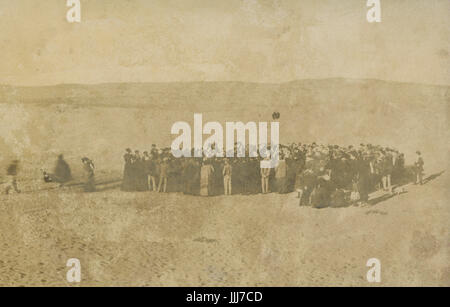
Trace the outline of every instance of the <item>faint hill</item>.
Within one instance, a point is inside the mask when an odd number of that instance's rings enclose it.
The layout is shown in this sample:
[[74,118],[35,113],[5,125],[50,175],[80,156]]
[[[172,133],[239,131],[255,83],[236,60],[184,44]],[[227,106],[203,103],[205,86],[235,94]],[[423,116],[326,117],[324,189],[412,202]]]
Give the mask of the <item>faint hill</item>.
[[450,112],[449,87],[373,80],[324,79],[320,80],[302,80],[277,84],[234,82],[144,83],[105,84],[85,85],[70,84],[39,87],[0,86],[0,161],[6,156],[22,156],[42,160],[61,152],[78,161],[80,155],[88,155],[96,160],[105,160],[120,168],[122,151],[126,146],[146,150],[153,143],[163,146],[169,146],[174,137],[170,133],[171,125],[177,121],[193,122],[193,112],[203,113],[204,121],[245,121],[271,121],[274,110],[280,112],[280,138],[282,142],[315,142],[345,145],[350,144],[371,143],[400,148],[410,159],[418,148],[425,153],[427,166],[435,164],[437,169],[447,163],[450,134],[448,120]]
[[[18,103],[47,105],[48,104],[62,104],[98,106],[143,107],[176,108],[185,106],[199,108],[199,110],[228,108],[232,105],[246,107],[250,104],[255,107],[280,106],[307,106],[318,103],[329,105],[337,104],[346,106],[382,104],[389,104],[400,107],[402,103],[421,106],[428,103],[448,102],[448,86],[425,85],[410,83],[401,83],[376,80],[321,79],[323,80],[302,80],[279,84],[263,83],[228,82],[146,83],[95,84],[91,85],[69,84],[39,87],[22,87],[0,86],[0,103]],[[430,102],[430,97],[435,98]]]

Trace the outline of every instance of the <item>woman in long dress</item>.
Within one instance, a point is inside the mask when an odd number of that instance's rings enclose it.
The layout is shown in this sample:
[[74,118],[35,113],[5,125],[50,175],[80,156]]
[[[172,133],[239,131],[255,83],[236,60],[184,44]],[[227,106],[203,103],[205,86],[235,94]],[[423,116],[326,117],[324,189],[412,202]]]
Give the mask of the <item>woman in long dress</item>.
[[207,196],[211,195],[211,190],[212,176],[214,172],[214,169],[212,165],[206,160],[205,159],[201,168],[200,190],[200,195],[203,196]]
[[120,188],[124,191],[133,191],[134,189],[134,183],[132,167],[132,162],[133,156],[131,150],[132,149],[126,149],[126,152],[123,157],[125,163],[124,167],[123,176],[122,187]]
[[276,187],[278,193],[282,194],[287,193],[287,168],[286,161],[281,155],[281,158],[278,163],[278,164],[275,169],[275,173]]
[[85,176],[84,191],[87,192],[93,192],[96,190],[95,183],[95,179],[94,170],[95,168],[93,163],[91,159],[84,157],[86,158],[82,158],[83,167],[84,173],[85,171]]

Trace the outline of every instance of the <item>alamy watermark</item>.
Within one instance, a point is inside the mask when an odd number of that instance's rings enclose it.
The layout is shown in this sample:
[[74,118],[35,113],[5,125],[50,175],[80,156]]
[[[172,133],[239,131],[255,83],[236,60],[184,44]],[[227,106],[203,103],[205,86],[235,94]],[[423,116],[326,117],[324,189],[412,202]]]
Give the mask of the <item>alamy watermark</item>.
[[375,258],[369,258],[366,264],[367,267],[371,267],[368,271],[366,275],[367,281],[371,283],[375,283],[373,282],[380,283],[381,281],[381,263],[379,259]]
[[366,18],[369,23],[377,22],[377,23],[381,22],[381,5],[380,0],[367,0],[367,7],[371,7],[370,8],[367,12]]
[[[247,153],[249,157],[258,157],[258,155],[265,160],[261,163],[261,168],[273,168],[278,165],[279,157],[279,122],[270,122],[270,144],[268,141],[268,122],[248,122],[245,124],[242,122],[226,122],[225,127],[226,136],[224,145],[224,130],[222,126],[219,122],[208,122],[203,125],[203,119],[202,114],[195,113],[194,116],[194,123],[193,136],[191,127],[189,123],[180,121],[173,124],[171,130],[171,135],[179,135],[173,141],[171,145],[171,151],[173,156],[177,158],[184,157],[204,157],[208,158],[217,157],[224,157],[231,158],[236,156],[237,158],[246,157]],[[204,134],[210,135],[204,142],[203,139]],[[193,139],[193,148],[192,145],[192,137]]]
[[70,268],[67,272],[66,277],[67,281],[70,283],[80,283],[81,281],[81,264],[79,259],[75,258],[71,258],[67,260],[66,266]]
[[80,0],[67,0],[67,6],[70,7],[66,15],[66,18],[69,23],[80,22],[81,22],[81,5]]

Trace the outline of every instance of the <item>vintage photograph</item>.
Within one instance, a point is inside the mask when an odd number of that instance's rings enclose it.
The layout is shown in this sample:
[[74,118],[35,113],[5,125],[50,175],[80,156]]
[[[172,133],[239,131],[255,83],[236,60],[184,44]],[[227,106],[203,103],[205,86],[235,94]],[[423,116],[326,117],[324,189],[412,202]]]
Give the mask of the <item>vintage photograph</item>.
[[[449,185],[450,111],[450,2],[446,0],[105,0],[0,0],[0,287],[68,287],[303,287],[308,286],[411,287],[450,287]],[[200,294],[185,298],[189,301],[208,300]]]

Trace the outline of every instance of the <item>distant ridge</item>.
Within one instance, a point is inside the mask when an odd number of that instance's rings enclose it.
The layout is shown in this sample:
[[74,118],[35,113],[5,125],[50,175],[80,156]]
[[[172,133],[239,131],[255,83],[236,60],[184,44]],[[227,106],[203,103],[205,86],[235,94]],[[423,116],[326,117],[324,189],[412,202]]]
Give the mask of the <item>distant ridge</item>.
[[[396,103],[407,100],[408,104],[422,104],[425,100],[428,102],[448,100],[449,86],[439,85],[427,85],[412,83],[394,82],[372,79],[349,79],[335,78],[333,79],[309,79],[293,81],[282,83],[256,83],[235,81],[219,82],[180,82],[158,83],[114,83],[92,84],[65,84],[35,87],[25,87],[4,85],[0,86],[0,103],[36,104],[40,105],[63,104],[82,106],[117,107],[153,107],[168,108],[188,106],[203,109],[227,107],[244,103],[250,103],[261,106],[294,106],[306,103],[329,103],[338,102],[344,104],[376,101],[381,102],[387,101]],[[430,97],[436,98],[430,101]]]

